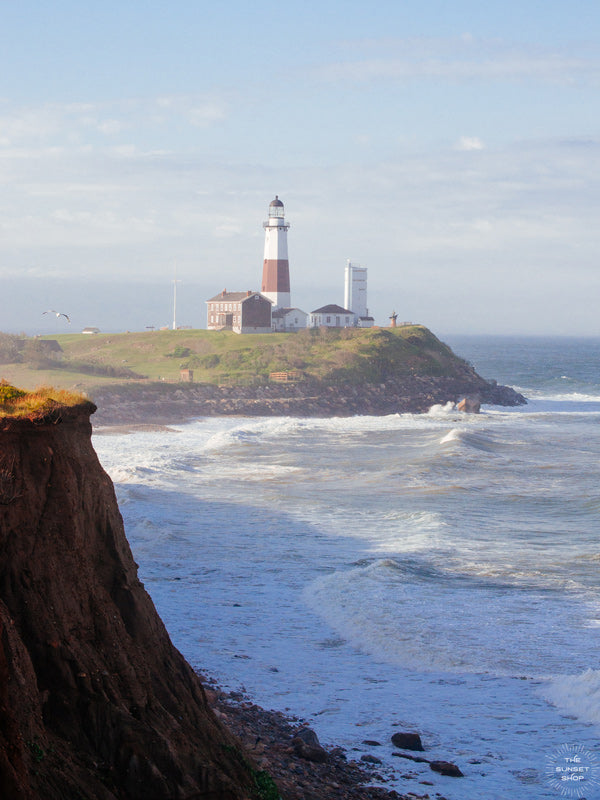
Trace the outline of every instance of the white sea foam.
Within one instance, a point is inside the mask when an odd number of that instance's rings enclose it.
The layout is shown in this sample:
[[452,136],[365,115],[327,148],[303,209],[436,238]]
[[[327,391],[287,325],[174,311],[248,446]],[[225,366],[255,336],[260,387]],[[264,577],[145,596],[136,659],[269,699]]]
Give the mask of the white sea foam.
[[589,669],[580,674],[574,675],[556,675],[546,684],[540,690],[541,695],[555,706],[562,712],[573,716],[586,723],[600,724],[600,670]]
[[439,444],[445,444],[451,442],[457,441],[460,439],[461,429],[454,428],[439,440]]
[[261,483],[265,481],[285,481],[297,479],[304,471],[299,467],[265,463],[253,464],[229,462],[221,465],[217,468],[210,467],[206,469],[203,475],[203,480],[213,482],[233,480]]
[[389,553],[420,552],[437,546],[446,524],[440,515],[434,512],[394,510],[375,514],[371,511],[355,511],[353,515],[353,525],[347,525],[347,511],[341,509],[339,513],[332,511],[327,514],[327,519],[323,519],[322,510],[314,508],[305,511],[301,517],[310,524],[317,526],[332,537],[340,537],[357,540],[363,542],[368,537],[368,553]]
[[111,469],[111,478],[114,483],[124,483],[137,482],[137,471],[135,467],[130,467],[124,466]]
[[427,413],[427,416],[437,418],[441,417],[456,416],[461,412],[457,412],[456,405],[450,401],[443,405],[439,404],[432,405]]
[[491,451],[496,447],[497,443],[491,436],[480,431],[470,430],[462,428],[453,428],[439,440],[439,444],[445,445],[450,444],[455,444],[487,451]]
[[[587,403],[596,404],[600,403],[600,395],[594,393],[575,391],[549,391],[543,388],[522,389],[521,391],[526,397],[529,404],[546,401],[556,403],[586,404]],[[520,406],[518,407],[527,411],[526,407]]]
[[[564,664],[564,654],[570,640],[570,628],[556,629],[556,614],[580,626],[588,608],[577,600],[548,602],[552,596],[545,591],[473,578],[438,568],[421,560],[386,559],[317,578],[306,590],[305,599],[310,608],[329,623],[338,634],[380,660],[410,668],[504,675],[517,674],[540,675],[540,664],[547,675]],[[594,651],[594,642],[590,638],[589,653]],[[530,636],[531,628],[536,630],[535,639]]]

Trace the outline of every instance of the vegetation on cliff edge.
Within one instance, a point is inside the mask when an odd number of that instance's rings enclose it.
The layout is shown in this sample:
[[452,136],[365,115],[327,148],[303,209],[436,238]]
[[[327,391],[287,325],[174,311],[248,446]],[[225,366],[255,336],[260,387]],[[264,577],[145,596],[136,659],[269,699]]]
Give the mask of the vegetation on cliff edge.
[[89,401],[83,394],[71,392],[67,390],[50,387],[39,387],[33,391],[29,391],[18,388],[3,380],[0,383],[0,417],[29,417],[42,415],[59,407],[74,407]]

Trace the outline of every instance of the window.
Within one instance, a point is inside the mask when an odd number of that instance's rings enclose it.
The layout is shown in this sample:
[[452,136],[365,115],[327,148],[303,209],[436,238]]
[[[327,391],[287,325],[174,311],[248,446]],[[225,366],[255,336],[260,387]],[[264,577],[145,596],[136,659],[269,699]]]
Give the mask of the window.
[[331,317],[329,316],[326,317],[326,322],[329,323],[331,322]]

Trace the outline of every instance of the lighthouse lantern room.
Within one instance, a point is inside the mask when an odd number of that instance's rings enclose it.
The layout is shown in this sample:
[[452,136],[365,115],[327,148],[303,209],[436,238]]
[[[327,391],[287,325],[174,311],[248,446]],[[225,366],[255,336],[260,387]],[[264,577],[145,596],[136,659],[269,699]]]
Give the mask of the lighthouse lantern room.
[[285,220],[283,204],[277,195],[274,200],[270,203],[268,220],[263,223],[265,231],[265,241],[262,283],[261,293],[269,299],[276,307],[287,308],[291,307],[288,252],[287,245],[287,232],[290,226]]

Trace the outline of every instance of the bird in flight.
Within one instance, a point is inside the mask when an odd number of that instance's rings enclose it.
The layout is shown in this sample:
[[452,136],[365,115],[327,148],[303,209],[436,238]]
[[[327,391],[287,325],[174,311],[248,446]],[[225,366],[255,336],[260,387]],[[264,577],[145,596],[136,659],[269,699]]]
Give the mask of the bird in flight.
[[41,315],[52,313],[50,314],[54,314],[57,318],[61,316],[65,317],[68,323],[70,324],[70,319],[68,315],[61,312],[58,312],[54,310],[50,310],[43,312],[43,314]]

